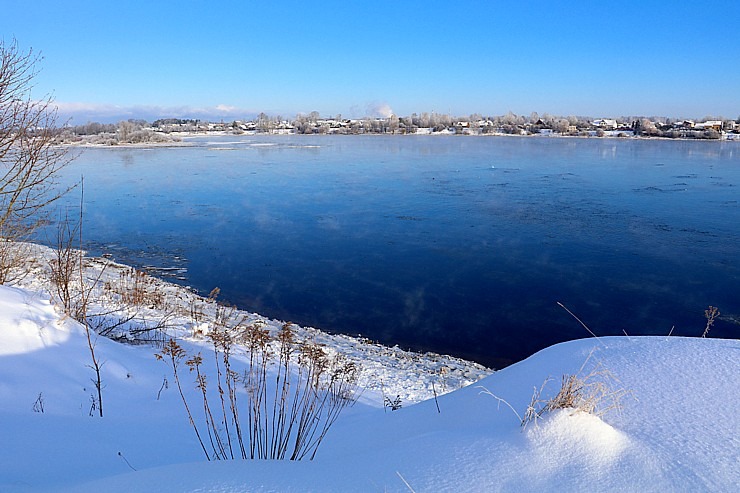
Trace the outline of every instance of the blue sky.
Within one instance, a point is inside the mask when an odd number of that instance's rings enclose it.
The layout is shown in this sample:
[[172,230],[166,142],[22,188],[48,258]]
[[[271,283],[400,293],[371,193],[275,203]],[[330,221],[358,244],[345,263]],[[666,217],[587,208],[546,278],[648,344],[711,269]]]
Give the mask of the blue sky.
[[504,113],[609,116],[633,115],[701,118],[706,115],[740,117],[740,3],[736,1],[464,1],[321,1],[317,2],[189,1],[35,1],[1,0],[0,36],[7,43],[15,37],[22,49],[39,50],[43,56],[34,94],[51,93],[65,115],[75,123],[132,117],[153,118],[167,116],[235,119],[261,112],[289,117],[314,110],[325,116],[358,117],[390,110],[402,116],[417,112],[496,115]]

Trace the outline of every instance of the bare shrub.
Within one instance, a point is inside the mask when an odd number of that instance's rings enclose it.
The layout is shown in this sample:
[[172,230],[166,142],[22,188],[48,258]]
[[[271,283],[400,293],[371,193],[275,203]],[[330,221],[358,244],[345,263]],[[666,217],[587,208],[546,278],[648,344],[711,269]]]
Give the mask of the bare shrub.
[[57,235],[55,245],[54,256],[50,262],[51,274],[51,282],[55,289],[57,297],[64,312],[79,321],[81,316],[75,305],[80,293],[78,276],[82,253],[74,248],[74,244],[78,239],[80,222],[71,222],[68,213],[58,222]]
[[[28,243],[17,241],[20,235],[0,232],[0,285],[16,282],[22,280],[28,273],[28,269],[26,269],[26,261],[30,255],[30,248]],[[7,238],[15,238],[15,241],[10,239]]]

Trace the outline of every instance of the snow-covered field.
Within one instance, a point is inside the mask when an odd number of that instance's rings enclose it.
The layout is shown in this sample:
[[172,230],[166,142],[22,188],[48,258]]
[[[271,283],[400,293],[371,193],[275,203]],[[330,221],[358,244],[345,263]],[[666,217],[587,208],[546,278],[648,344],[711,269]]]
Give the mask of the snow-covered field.
[[[120,344],[102,337],[95,344],[102,366],[104,418],[91,413],[94,377],[84,327],[62,315],[50,298],[46,263],[50,251],[38,248],[33,274],[14,287],[0,287],[0,492],[163,492],[444,491],[467,492],[508,491],[696,491],[731,492],[740,490],[740,342],[736,340],[666,337],[627,337],[591,338],[555,345],[496,373],[466,362],[437,355],[415,355],[348,337],[327,335],[301,328],[300,335],[325,343],[328,350],[345,352],[363,365],[360,399],[340,416],[322,444],[314,461],[205,461],[172,380],[171,370],[154,356],[155,346]],[[568,410],[554,410],[522,429],[518,415],[524,414],[535,390],[551,377],[540,398],[547,399],[559,391],[561,375],[593,372],[616,392],[624,393],[620,407],[601,416]],[[208,340],[197,335],[209,325],[209,302],[187,298],[193,294],[171,285],[158,285],[168,304],[181,307],[168,317],[168,334],[175,335],[188,350],[208,352]],[[115,282],[128,282],[123,265],[111,264],[100,273],[103,259],[90,264],[86,274],[116,294]],[[401,395],[402,408],[394,412],[383,406],[383,397]],[[141,308],[135,316],[153,322],[161,309]],[[187,317],[185,307],[204,313],[197,321]],[[192,402],[198,402],[195,386],[185,389]]]

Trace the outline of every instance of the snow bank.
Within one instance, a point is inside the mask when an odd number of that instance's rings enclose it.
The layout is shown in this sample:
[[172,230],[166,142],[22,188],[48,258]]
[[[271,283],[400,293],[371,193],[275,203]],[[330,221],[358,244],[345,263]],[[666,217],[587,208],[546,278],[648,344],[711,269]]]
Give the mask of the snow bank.
[[485,379],[482,384],[505,398],[516,409],[523,409],[530,400],[532,389],[549,376],[577,371],[596,345],[598,362],[609,368],[632,393],[619,413],[608,414],[603,418],[570,410],[557,411],[522,430],[517,416],[474,385],[439,398],[440,414],[431,400],[392,413],[366,407],[342,418],[313,463],[259,461],[255,462],[177,464],[107,478],[70,488],[70,492],[178,491],[219,492],[321,492],[380,491],[399,492],[418,491],[492,492],[523,491],[630,491],[653,492],[678,491],[736,491],[739,483],[738,454],[737,380],[740,368],[734,354],[740,347],[735,340],[640,338],[603,338],[606,348],[591,339],[556,345]]
[[[734,340],[650,337],[613,337],[581,340],[555,345],[460,390],[393,411],[362,401],[344,413],[330,431],[313,462],[264,461],[204,462],[166,366],[155,360],[151,346],[125,346],[100,337],[95,346],[103,365],[105,418],[90,417],[91,371],[84,329],[71,320],[62,320],[43,292],[0,286],[0,417],[3,446],[0,450],[0,492],[247,492],[448,491],[461,492],[532,491],[691,491],[734,492],[740,485],[740,392],[740,342]],[[548,398],[557,392],[561,375],[578,373],[585,363],[608,369],[622,388],[628,391],[620,410],[600,417],[567,409],[547,414],[522,430],[519,418],[530,402],[533,390],[552,377],[541,397]],[[204,348],[202,341],[185,340],[190,349]],[[483,391],[484,387],[507,402],[516,412]],[[186,392],[197,402],[194,387]]]
[[67,330],[58,330],[57,323],[58,318],[47,297],[23,290],[0,286],[3,290],[3,295],[0,299],[0,327],[7,327],[7,330],[0,332],[0,357],[16,354],[22,354],[62,343],[69,337]]

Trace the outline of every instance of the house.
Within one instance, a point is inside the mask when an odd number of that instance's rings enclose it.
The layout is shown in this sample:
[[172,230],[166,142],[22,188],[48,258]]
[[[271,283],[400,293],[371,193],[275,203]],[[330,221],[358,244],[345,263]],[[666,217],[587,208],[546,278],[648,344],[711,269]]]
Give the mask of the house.
[[697,123],[695,126],[696,129],[700,129],[707,130],[712,129],[718,131],[722,131],[722,121],[716,120],[710,120],[705,122]]
[[593,126],[603,129],[613,130],[617,128],[618,124],[616,120],[612,119],[597,119],[592,122]]

